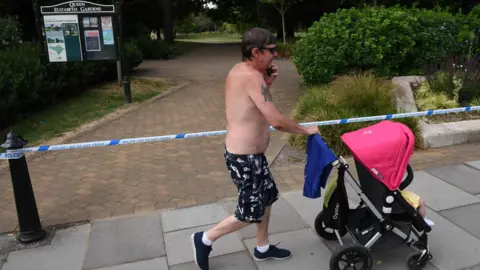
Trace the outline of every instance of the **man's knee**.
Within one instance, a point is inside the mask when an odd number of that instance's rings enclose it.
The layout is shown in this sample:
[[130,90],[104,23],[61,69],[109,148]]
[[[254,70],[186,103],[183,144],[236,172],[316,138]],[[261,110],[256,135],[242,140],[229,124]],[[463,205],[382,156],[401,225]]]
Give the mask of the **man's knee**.
[[253,204],[237,205],[237,208],[235,212],[235,217],[240,221],[251,224],[256,223],[261,223],[266,213],[266,208],[260,203],[256,204]]

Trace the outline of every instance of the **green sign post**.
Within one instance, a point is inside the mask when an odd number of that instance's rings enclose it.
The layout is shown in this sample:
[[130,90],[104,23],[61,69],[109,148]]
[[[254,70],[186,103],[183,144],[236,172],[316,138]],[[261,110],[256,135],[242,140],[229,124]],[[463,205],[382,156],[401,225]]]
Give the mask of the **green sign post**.
[[[114,5],[106,5],[98,4],[86,1],[70,1],[54,5],[40,7],[41,13],[43,17],[45,38],[48,55],[50,62],[65,62],[99,60],[117,60],[121,59],[122,66],[125,67],[125,51],[121,34],[119,39],[117,32],[117,13]],[[125,100],[127,104],[132,102],[129,79],[126,75],[125,68],[123,68]],[[118,52],[119,47],[121,51],[120,55]]]

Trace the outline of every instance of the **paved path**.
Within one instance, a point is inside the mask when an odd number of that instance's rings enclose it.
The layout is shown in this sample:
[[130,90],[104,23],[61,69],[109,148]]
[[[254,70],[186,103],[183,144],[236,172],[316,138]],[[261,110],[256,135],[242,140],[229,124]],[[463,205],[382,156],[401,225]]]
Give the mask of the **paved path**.
[[[51,244],[12,252],[12,237],[6,236],[0,237],[0,262],[3,256],[6,261],[1,270],[78,270],[82,269],[111,270],[131,270],[135,269],[150,270],[182,270],[197,269],[194,265],[189,237],[192,232],[209,228],[234,210],[235,201],[227,199],[220,202],[172,210],[165,210],[110,219],[98,220],[92,223],[56,231]],[[424,269],[429,270],[437,269],[441,270],[480,269],[480,167],[480,160],[471,162],[438,167],[415,172],[415,177],[409,189],[415,191],[425,199],[429,207],[427,216],[436,223],[428,237],[433,259]],[[301,190],[282,193],[282,198],[273,206],[270,227],[270,239],[273,244],[280,242],[280,246],[291,249],[293,256],[289,260],[256,262],[251,257],[252,248],[255,244],[255,226],[250,226],[216,241],[211,257],[211,270],[221,269],[236,270],[265,269],[286,270],[297,269],[308,270],[329,269],[329,260],[333,251],[340,245],[336,241],[328,242],[318,237],[312,227],[316,216],[321,209],[322,198],[313,200],[301,196]],[[374,269],[406,269],[405,263],[412,250],[402,245],[391,245],[394,241],[388,241],[380,244],[374,254]],[[348,189],[350,198],[353,203],[358,202],[356,195]],[[343,238],[346,244],[351,241],[347,236]]]
[[[52,225],[156,210],[215,202],[221,199],[235,195],[236,191],[227,176],[223,158],[223,136],[143,144],[53,152],[49,152],[28,161],[30,173],[43,225]],[[191,84],[185,88],[95,129],[76,137],[68,142],[78,142],[162,135],[225,129],[223,88],[226,75],[231,67],[241,58],[238,46],[215,45],[204,47],[171,61],[147,61],[138,68],[137,76],[187,79]],[[276,102],[283,112],[288,113],[300,93],[298,76],[290,62],[286,60],[278,60],[281,75],[272,91]],[[9,171],[0,170],[0,232],[11,231],[18,227]],[[270,150],[273,154],[280,144],[280,134],[275,133]]]

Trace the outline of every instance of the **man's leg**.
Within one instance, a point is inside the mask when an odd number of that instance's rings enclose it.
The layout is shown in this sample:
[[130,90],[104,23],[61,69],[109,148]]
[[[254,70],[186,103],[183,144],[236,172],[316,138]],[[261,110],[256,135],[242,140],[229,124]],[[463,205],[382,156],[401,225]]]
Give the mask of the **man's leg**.
[[196,263],[201,269],[208,269],[209,265],[208,259],[212,244],[221,237],[238,230],[254,222],[259,222],[258,218],[259,208],[261,205],[257,197],[259,192],[255,192],[253,183],[254,179],[252,169],[252,159],[251,155],[234,155],[226,152],[225,157],[230,176],[237,188],[239,197],[238,198],[235,214],[226,218],[214,227],[206,232],[198,232],[192,235],[192,243],[194,250],[194,255]]
[[245,217],[240,214],[245,212],[244,211],[240,203],[234,215],[229,216],[215,226],[209,230],[205,232],[199,232],[195,233],[191,236],[192,240],[192,244],[194,249],[194,255],[197,266],[204,270],[209,269],[209,255],[212,249],[213,242],[225,235],[231,233],[240,229],[248,225],[252,222],[254,222],[253,220],[245,219]]
[[270,212],[271,206],[267,206],[269,207],[266,207],[264,216],[262,222],[257,224],[257,231],[256,235],[257,247],[263,247],[269,244],[268,231],[269,222],[270,216]]
[[218,239],[223,236],[236,231],[250,224],[245,222],[239,221],[234,215],[230,215],[232,216],[229,216],[205,233],[206,238],[212,242],[216,241]]
[[255,177],[260,184],[260,190],[263,208],[263,217],[261,221],[257,226],[257,245],[254,250],[254,260],[261,261],[272,258],[279,260],[290,258],[291,254],[289,250],[277,248],[276,245],[270,245],[269,241],[268,230],[271,210],[271,206],[278,200],[279,192],[277,188],[273,177],[268,167],[268,163],[266,157],[263,155],[257,163],[261,165],[256,172]]

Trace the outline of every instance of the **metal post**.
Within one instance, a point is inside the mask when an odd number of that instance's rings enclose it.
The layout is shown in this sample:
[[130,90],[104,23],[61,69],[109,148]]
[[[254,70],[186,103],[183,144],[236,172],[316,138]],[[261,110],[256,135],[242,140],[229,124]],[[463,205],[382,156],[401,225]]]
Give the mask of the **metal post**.
[[125,101],[127,103],[132,103],[132,98],[130,85],[130,81],[128,76],[127,67],[128,66],[127,61],[125,43],[124,37],[123,16],[123,0],[119,0],[116,4],[117,4],[117,8],[116,13],[118,14],[119,30],[119,40],[121,61],[123,77],[123,82]]
[[[33,190],[26,160],[24,155],[18,159],[9,159],[9,164],[17,213],[20,231],[17,240],[22,243],[28,243],[42,240],[46,234],[41,225]],[[18,135],[10,131],[1,147],[7,150],[22,149],[28,142]]]

